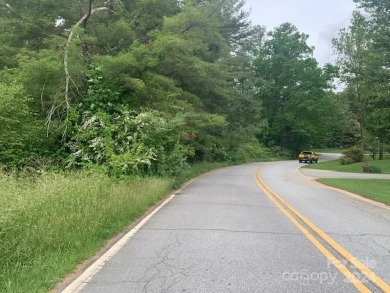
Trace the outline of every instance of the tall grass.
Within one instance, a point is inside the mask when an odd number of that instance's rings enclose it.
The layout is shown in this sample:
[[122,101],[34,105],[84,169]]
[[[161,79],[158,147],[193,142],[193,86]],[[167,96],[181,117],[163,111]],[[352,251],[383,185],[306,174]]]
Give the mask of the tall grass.
[[173,187],[173,180],[169,179],[153,178],[114,180],[103,175],[84,172],[65,175],[53,174],[33,179],[20,179],[0,173],[0,292],[46,292],[74,269],[75,265],[93,254],[104,244],[107,239],[120,231],[130,222],[140,216],[154,203],[163,197]]
[[95,254],[110,238],[120,232],[130,223],[145,213],[148,208],[163,197],[170,191],[188,180],[213,169],[228,166],[234,163],[202,163],[194,165],[175,178],[140,178],[114,179],[101,174],[84,171],[65,174],[49,174],[42,176],[17,178],[0,172],[0,292],[47,292],[57,284],[68,274],[72,272],[79,263]]

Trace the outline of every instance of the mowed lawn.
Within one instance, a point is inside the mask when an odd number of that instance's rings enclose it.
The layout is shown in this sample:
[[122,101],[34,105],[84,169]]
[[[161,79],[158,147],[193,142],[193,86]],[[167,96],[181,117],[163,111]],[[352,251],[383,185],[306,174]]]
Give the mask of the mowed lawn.
[[[390,179],[339,179],[323,178],[318,180],[319,182],[338,188],[349,191],[367,198],[369,198],[390,206]],[[341,172],[363,173],[363,166],[365,162],[356,163],[348,165],[341,165],[338,159],[333,161],[328,161],[306,166],[309,168],[325,170],[331,170]],[[390,174],[390,159],[382,160],[373,160],[366,156],[367,163],[375,170],[380,171],[377,173],[386,174]]]
[[[323,162],[321,162],[321,154],[320,156],[318,164],[313,164],[305,166],[312,169],[331,170],[341,172],[363,173],[363,166],[366,162],[361,162],[348,165],[341,165],[339,160],[335,160]],[[373,160],[367,157],[365,159],[372,168],[380,168],[380,173],[385,174],[390,174],[390,159],[382,160]]]
[[323,178],[317,180],[324,184],[328,185],[348,191],[376,201],[381,202],[387,205],[390,205],[390,179],[338,179]]

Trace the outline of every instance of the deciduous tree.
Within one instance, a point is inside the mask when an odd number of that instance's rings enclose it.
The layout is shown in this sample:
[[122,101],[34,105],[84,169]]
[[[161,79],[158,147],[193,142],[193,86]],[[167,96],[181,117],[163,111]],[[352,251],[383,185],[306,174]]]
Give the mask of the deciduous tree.
[[319,145],[328,132],[331,104],[326,93],[329,86],[328,81],[331,76],[329,72],[329,67],[321,69],[312,55],[313,49],[306,44],[308,36],[297,31],[296,27],[289,23],[285,23],[276,28],[269,34],[269,38],[264,42],[254,63],[258,89],[258,98],[263,102],[264,112],[268,122],[268,132],[265,138],[268,144],[282,146],[294,152],[312,145]]

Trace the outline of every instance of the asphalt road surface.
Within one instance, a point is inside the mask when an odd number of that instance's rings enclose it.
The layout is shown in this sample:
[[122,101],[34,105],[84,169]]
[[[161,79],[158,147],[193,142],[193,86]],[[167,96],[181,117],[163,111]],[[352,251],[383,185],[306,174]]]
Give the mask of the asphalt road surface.
[[321,185],[303,175],[298,169],[302,165],[295,161],[252,164],[221,169],[206,174],[185,187],[160,209],[128,234],[115,249],[109,251],[62,292],[123,292],[134,293],[175,292],[179,293],[204,292],[390,292],[390,208],[360,199]]

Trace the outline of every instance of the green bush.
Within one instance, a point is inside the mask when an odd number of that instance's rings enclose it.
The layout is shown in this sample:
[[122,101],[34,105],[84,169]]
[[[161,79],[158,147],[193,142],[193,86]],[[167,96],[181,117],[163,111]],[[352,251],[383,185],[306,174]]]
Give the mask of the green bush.
[[188,157],[193,155],[192,148],[180,143],[180,139],[184,122],[178,115],[170,120],[163,118],[161,113],[147,109],[140,113],[129,111],[123,106],[117,113],[109,115],[103,112],[94,113],[87,111],[82,113],[80,125],[67,145],[72,152],[67,161],[69,167],[87,167],[94,164],[107,167],[109,173],[117,177],[124,175],[135,175],[154,174],[166,176],[174,175],[188,166],[187,161]]
[[233,160],[235,161],[242,162],[247,162],[258,161],[266,159],[266,160],[272,158],[272,154],[270,150],[264,146],[256,142],[250,142],[240,145],[237,151],[233,156]]
[[343,152],[343,156],[340,160],[340,162],[342,165],[346,165],[359,162],[362,162],[364,157],[364,153],[363,150],[358,147],[351,147]]
[[354,160],[353,162],[352,158],[344,156],[340,158],[340,164],[343,165],[349,165],[354,163]]
[[371,166],[371,172],[374,173],[378,174],[382,173],[382,169],[380,167],[376,166]]
[[17,84],[8,84],[0,83],[0,123],[1,127],[0,136],[0,162],[9,167],[21,167],[27,165],[31,166],[38,161],[43,161],[49,152],[53,152],[54,146],[53,140],[46,137],[46,129],[44,123],[33,110],[29,106],[31,99],[21,85]]
[[162,147],[157,151],[157,157],[152,163],[153,173],[159,176],[164,176],[162,177],[171,176],[175,176],[183,172],[183,170],[188,169],[190,166],[187,160],[188,157],[193,155],[193,149],[183,145],[177,144],[171,150],[167,150]]
[[88,91],[82,103],[73,109],[71,117],[71,130],[67,146],[70,154],[67,160],[67,167],[89,167],[96,165],[102,168],[107,173],[116,177],[132,175],[145,175],[174,176],[188,166],[188,158],[194,155],[193,148],[185,140],[186,126],[185,117],[182,113],[167,115],[156,110],[146,109],[132,110],[130,106],[117,103],[121,94],[106,87],[99,68],[93,68],[89,74],[89,84]]

